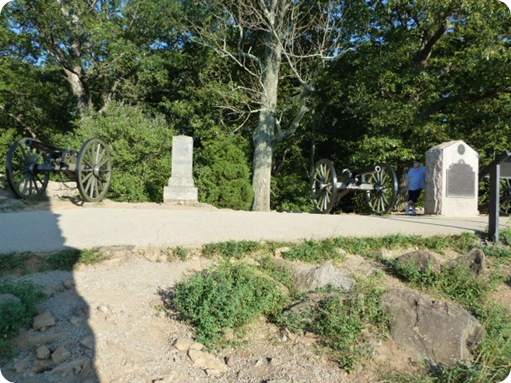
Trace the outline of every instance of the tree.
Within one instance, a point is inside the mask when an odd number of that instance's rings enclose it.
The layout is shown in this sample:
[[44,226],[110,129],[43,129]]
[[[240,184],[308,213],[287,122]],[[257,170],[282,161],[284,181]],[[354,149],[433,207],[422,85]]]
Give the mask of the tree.
[[509,147],[511,108],[510,45],[511,17],[505,5],[496,1],[454,0],[440,2],[433,0],[419,0],[412,2],[392,0],[373,2],[370,8],[371,21],[367,41],[357,50],[349,53],[346,59],[332,64],[325,73],[325,77],[319,85],[321,93],[316,101],[319,131],[318,140],[325,137],[322,150],[332,151],[331,144],[338,148],[336,155],[360,165],[386,161],[398,168],[408,165],[410,160],[438,143],[455,139],[463,139],[481,153],[481,159],[491,157],[495,148]]
[[[258,116],[253,134],[254,153],[253,158],[253,180],[254,198],[253,211],[267,211],[270,207],[271,175],[273,153],[276,143],[284,141],[294,134],[308,110],[308,101],[315,88],[315,80],[327,61],[337,58],[347,50],[350,43],[342,23],[349,13],[356,13],[356,3],[327,1],[259,0],[214,1],[192,0],[187,2],[188,26],[195,41],[210,47],[220,56],[233,61],[244,73],[244,81],[232,78],[225,79],[233,85],[232,94],[237,96],[238,104],[226,102],[221,106],[243,116],[239,129],[254,115]],[[293,96],[285,100],[279,92],[286,87],[292,90]],[[230,94],[224,94],[224,98],[228,101]]]
[[105,110],[128,81],[137,75],[148,59],[152,58],[151,53],[166,47],[172,43],[173,27],[161,21],[174,11],[173,0],[15,0],[6,6],[4,12],[9,22],[9,28],[16,33],[13,49],[23,61],[39,66],[56,65],[60,68],[63,77],[67,82],[74,96],[79,116],[85,116],[92,110]]

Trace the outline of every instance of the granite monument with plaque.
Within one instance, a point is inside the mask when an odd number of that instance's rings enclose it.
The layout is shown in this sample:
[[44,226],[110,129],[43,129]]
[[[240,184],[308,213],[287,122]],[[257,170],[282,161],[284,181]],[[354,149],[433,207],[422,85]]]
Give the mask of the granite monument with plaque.
[[450,141],[434,147],[426,152],[426,179],[425,202],[425,214],[452,216],[478,216],[478,187],[479,155],[463,141]]
[[164,187],[164,203],[198,203],[198,189],[194,186],[193,173],[193,138],[188,136],[180,135],[173,137],[172,152],[172,174],[169,180],[168,186]]

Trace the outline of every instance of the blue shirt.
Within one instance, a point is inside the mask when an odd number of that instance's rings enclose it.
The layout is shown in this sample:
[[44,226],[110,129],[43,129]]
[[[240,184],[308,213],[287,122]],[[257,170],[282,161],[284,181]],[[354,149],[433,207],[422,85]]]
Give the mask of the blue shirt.
[[408,173],[408,189],[411,190],[420,190],[425,188],[425,168],[426,167],[422,166],[421,167],[417,169],[415,168],[411,168]]

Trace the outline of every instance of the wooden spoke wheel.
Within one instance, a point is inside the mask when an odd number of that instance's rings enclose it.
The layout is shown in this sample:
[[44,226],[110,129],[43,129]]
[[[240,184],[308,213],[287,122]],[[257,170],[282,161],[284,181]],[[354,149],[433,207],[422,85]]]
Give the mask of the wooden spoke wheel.
[[369,176],[368,182],[374,185],[373,190],[367,192],[366,194],[369,206],[374,213],[379,214],[387,214],[391,212],[394,207],[398,194],[398,182],[397,177],[392,167],[386,164],[379,164],[380,172],[376,171]]
[[112,167],[110,152],[106,144],[98,138],[92,138],[83,144],[77,158],[76,170],[77,186],[82,196],[86,201],[95,202],[102,200],[105,196],[111,183]]
[[337,202],[338,197],[337,182],[337,177],[335,169],[332,162],[330,160],[322,159],[316,163],[313,175],[311,188],[314,201],[315,209],[317,212],[325,214],[329,213]]
[[42,196],[48,184],[49,178],[49,170],[50,161],[49,157],[46,153],[34,148],[27,146],[27,142],[32,140],[28,138],[22,138],[14,143],[10,148],[7,155],[6,164],[6,170],[7,180],[11,189],[18,197],[26,199],[31,199]]
[[507,216],[511,214],[511,180],[503,177],[500,181],[500,185],[499,192],[500,190],[499,203],[499,207],[500,213]]

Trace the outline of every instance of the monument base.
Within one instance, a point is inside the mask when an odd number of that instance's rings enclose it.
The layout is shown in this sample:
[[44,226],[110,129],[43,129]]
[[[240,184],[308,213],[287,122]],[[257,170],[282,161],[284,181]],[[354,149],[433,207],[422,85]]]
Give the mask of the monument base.
[[163,199],[164,203],[174,203],[178,202],[185,203],[198,203],[198,188],[194,187],[186,186],[165,186],[164,189]]

